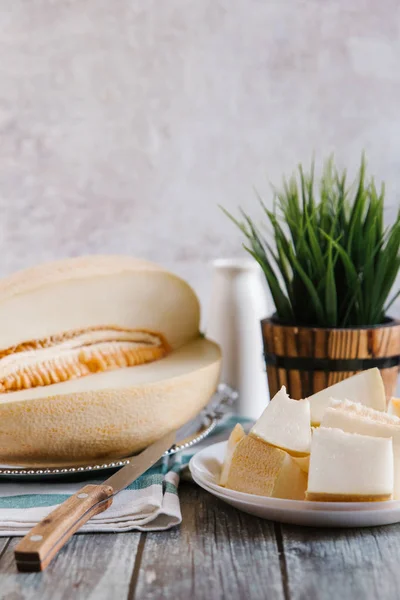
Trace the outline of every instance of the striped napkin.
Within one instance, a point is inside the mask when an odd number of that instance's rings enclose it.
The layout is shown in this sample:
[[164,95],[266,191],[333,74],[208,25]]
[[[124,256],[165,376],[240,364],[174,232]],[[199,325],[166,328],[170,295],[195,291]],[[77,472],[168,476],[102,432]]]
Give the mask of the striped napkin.
[[[199,450],[210,444],[225,440],[234,426],[238,422],[245,424],[250,420],[231,415],[224,419],[207,439],[187,451],[163,459],[127,488],[116,495],[111,506],[104,512],[93,517],[80,531],[85,532],[121,532],[133,530],[146,531],[159,531],[168,529],[180,524],[182,520],[178,492],[179,481],[191,457]],[[0,486],[0,537],[24,535],[55,508],[87,483],[101,483],[105,478],[74,482],[2,482]]]

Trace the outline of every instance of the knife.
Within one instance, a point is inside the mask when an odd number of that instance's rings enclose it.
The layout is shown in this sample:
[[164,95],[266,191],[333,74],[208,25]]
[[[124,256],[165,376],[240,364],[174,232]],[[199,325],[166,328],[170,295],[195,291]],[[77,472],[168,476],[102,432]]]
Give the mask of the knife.
[[40,571],[44,570],[57,553],[75,532],[93,516],[104,511],[112,504],[113,496],[133,482],[153,465],[175,443],[176,431],[172,431],[148,447],[133,459],[132,462],[122,468],[101,484],[89,484],[78,491],[46,517],[27,534],[16,547],[14,553],[18,570],[24,572]]

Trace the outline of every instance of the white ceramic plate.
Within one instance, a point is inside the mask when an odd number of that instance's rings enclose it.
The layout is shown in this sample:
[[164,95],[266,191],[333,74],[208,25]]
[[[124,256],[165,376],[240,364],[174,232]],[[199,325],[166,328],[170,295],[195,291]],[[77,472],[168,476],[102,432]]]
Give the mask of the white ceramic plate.
[[253,495],[226,489],[218,485],[218,479],[225,452],[227,442],[222,442],[210,446],[197,453],[191,460],[189,465],[190,471],[195,482],[210,493],[238,509],[265,519],[292,524],[319,527],[357,527],[378,526],[396,523],[400,521],[400,501],[353,503],[345,503],[317,502],[279,499]]

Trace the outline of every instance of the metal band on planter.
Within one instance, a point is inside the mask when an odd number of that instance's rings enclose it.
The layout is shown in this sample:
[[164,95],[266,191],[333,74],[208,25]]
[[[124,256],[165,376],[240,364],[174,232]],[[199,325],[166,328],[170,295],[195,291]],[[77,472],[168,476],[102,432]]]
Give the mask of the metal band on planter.
[[400,365],[400,355],[388,357],[374,358],[363,358],[341,359],[296,357],[280,356],[270,353],[264,353],[265,362],[267,366],[271,365],[286,370],[311,371],[328,371],[335,372],[360,371],[376,367],[380,369],[392,368]]

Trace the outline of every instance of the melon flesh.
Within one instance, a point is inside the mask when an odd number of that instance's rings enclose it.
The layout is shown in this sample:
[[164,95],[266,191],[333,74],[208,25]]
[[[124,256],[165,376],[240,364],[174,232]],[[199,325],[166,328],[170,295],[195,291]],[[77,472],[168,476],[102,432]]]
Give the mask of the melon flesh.
[[354,433],[376,437],[388,438],[392,438],[393,447],[394,489],[394,499],[400,499],[400,420],[398,417],[368,408],[359,404],[346,401],[339,403],[334,403],[332,407],[328,408],[325,413],[321,423],[322,427],[337,428],[349,433]]
[[333,398],[340,400],[348,400],[359,403],[379,411],[386,411],[386,399],[384,385],[379,371],[376,367],[362,372],[337,383],[309,397],[311,413],[311,422],[313,426],[317,426],[321,423],[324,412],[330,405],[330,400]]
[[393,491],[393,461],[392,440],[344,432],[338,429],[320,427],[313,432],[306,499],[314,501],[349,501],[353,502],[368,501],[382,501],[391,499]]
[[289,454],[282,450],[272,446],[250,434],[243,438],[235,447],[225,487],[234,490],[251,494],[271,497],[303,500],[307,483],[307,476]]
[[227,443],[227,447],[222,468],[219,483],[220,486],[225,486],[227,482],[229,473],[231,466],[234,451],[237,445],[245,436],[245,432],[241,424],[237,423],[232,431],[230,435]]
[[106,372],[43,387],[38,387],[0,395],[0,461],[5,462],[19,462],[23,464],[68,462],[74,464],[92,459],[120,457],[140,450],[170,431],[180,427],[193,417],[206,405],[218,384],[221,360],[220,351],[217,345],[205,339],[197,339],[162,359],[148,364]]
[[287,394],[284,385],[272,399],[264,411],[251,430],[251,434],[274,446],[281,448],[294,455],[305,455],[309,453],[311,442],[310,411],[310,404],[308,400],[291,400]]
[[72,332],[66,332],[62,335],[56,336],[14,346],[0,353],[0,393],[7,393],[13,391],[58,383],[94,373],[148,363],[163,357],[171,350],[161,334],[154,334],[144,330],[129,330],[116,327],[98,327]]
[[300,457],[302,456],[298,457],[293,456],[293,458],[296,463],[304,473],[308,474],[309,471],[310,455],[306,455],[308,456]]

